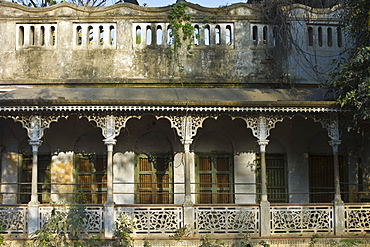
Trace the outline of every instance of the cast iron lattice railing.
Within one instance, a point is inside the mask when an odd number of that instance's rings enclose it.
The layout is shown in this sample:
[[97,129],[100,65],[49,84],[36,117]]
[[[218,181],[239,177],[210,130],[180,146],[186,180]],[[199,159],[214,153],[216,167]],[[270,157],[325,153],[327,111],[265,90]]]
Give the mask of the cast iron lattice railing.
[[222,205],[216,206],[210,206],[195,206],[195,229],[197,233],[243,233],[247,232],[255,234],[259,234],[259,205],[237,206],[226,206]]
[[[270,216],[271,220],[270,229],[270,236],[280,235],[281,236],[295,234],[311,236],[315,234],[325,235],[329,236],[334,235],[335,222],[334,215],[334,206],[330,204],[274,204],[270,206]],[[259,225],[261,220],[260,209],[260,205],[194,205],[194,229],[196,234],[204,234],[208,233],[215,234],[238,234],[248,232],[254,236],[258,236],[261,230]],[[172,233],[176,232],[179,228],[184,227],[183,209],[181,205],[115,205],[115,220],[121,212],[132,218],[136,225],[136,229],[134,233],[142,235],[149,234],[164,234],[167,236]],[[0,223],[3,228],[2,233],[22,235],[28,233],[27,229],[28,209],[28,205],[2,205],[0,208]],[[370,204],[345,204],[344,207],[345,212],[344,219],[345,230],[344,234],[349,236],[353,235],[364,234],[370,230]],[[100,205],[87,205],[85,210],[87,216],[84,225],[87,233],[95,234],[104,233],[104,207]],[[39,206],[39,221],[41,227],[50,215],[52,209],[58,206]],[[68,210],[68,206],[60,206],[59,210]]]
[[141,206],[116,206],[115,215],[116,220],[121,213],[126,215],[134,221],[136,230],[135,228],[134,233],[137,234],[148,234],[161,233],[165,234],[172,233],[176,232],[176,230],[182,227],[183,218],[182,207],[177,205],[171,206],[139,205]]
[[[84,210],[85,210],[85,216],[83,219],[83,228],[86,233],[90,233],[95,234],[102,233],[104,230],[104,224],[103,213],[104,209],[103,206],[86,206]],[[58,207],[58,206],[43,206],[39,208],[40,226],[41,228],[49,218],[50,220],[51,213],[54,207],[56,210],[63,211],[67,211],[67,214],[70,207],[66,206],[62,206]]]
[[346,204],[345,207],[345,232],[350,233],[350,232],[357,233],[364,233],[364,234],[370,231],[370,207],[367,203],[367,205],[356,204],[350,205],[352,204]]
[[2,205],[0,208],[0,226],[2,227],[2,231],[1,232],[9,234],[12,234],[27,233],[27,206],[11,205]]
[[301,234],[304,233],[318,233],[323,234],[327,233],[330,234],[334,232],[333,205],[313,205],[307,204],[305,205],[275,205],[270,207],[271,223],[271,234],[275,234],[284,233],[288,234],[297,233]]

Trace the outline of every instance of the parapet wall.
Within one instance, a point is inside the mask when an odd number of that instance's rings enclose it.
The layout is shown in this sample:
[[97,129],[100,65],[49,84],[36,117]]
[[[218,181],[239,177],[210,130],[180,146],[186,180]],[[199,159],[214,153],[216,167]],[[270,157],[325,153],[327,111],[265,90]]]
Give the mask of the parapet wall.
[[[190,16],[195,35],[191,53],[188,53],[184,45],[180,52],[179,61],[169,60],[168,51],[173,44],[170,22],[168,17],[171,7],[149,8],[125,3],[101,8],[83,7],[65,3],[43,8],[30,8],[7,2],[0,2],[0,84],[5,85],[48,85],[52,86],[69,85],[169,85],[200,85],[259,86],[280,86],[285,83],[306,84],[318,84],[320,79],[311,77],[314,73],[308,68],[300,69],[309,65],[299,52],[303,52],[316,62],[315,67],[324,66],[344,49],[344,38],[335,9],[318,11],[301,5],[292,6],[292,14],[287,20],[294,29],[292,36],[297,37],[298,50],[296,46],[282,47],[279,43],[277,32],[278,28],[266,20],[262,12],[254,5],[241,3],[219,8],[205,8],[191,3],[187,3],[187,11]],[[178,74],[179,63],[185,70]]]

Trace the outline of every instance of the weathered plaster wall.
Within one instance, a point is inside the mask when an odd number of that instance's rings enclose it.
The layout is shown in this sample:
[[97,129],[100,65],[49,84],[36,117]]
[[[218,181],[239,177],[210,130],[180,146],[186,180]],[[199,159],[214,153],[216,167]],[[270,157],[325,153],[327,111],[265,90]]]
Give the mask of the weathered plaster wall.
[[74,172],[74,152],[61,152],[52,156],[51,167],[50,171],[51,177],[51,183],[56,184],[51,186],[51,200],[56,203],[70,203],[74,202],[74,196],[73,194],[75,191],[74,185],[66,185],[69,183],[75,183]]
[[[198,24],[203,38],[205,25],[210,25],[210,45],[205,45],[202,38],[199,45],[193,45],[192,54],[187,54],[185,45],[179,50],[180,56],[179,60],[184,69],[181,79],[177,73],[176,62],[168,59],[167,30],[170,7],[158,8],[149,8],[127,4],[110,6],[105,8],[84,8],[65,3],[56,5],[49,8],[32,9],[7,2],[2,2],[0,13],[4,21],[0,22],[0,40],[2,47],[0,54],[0,84],[32,85],[91,84],[115,85],[136,83],[151,84],[175,83],[196,84],[240,84],[251,85],[257,83],[282,85],[280,83],[318,83],[309,70],[307,60],[298,58],[298,48],[289,53],[281,52],[283,48],[274,45],[272,27],[263,18],[263,14],[251,4],[237,4],[223,8],[211,9],[189,3],[187,12],[191,13],[193,25]],[[315,60],[314,66],[319,66],[328,59],[317,58],[314,47],[306,48],[307,38],[305,26],[297,23],[292,26],[298,27],[296,36],[300,39],[300,47],[311,56],[309,60]],[[108,35],[110,27],[114,27],[114,44],[108,44],[110,39],[104,38],[104,44],[99,45],[100,38],[98,32],[100,26],[105,26],[104,35]],[[325,53],[326,58],[339,53],[340,47],[320,47]],[[144,41],[147,26],[152,27],[152,45],[146,45]],[[221,44],[215,44],[214,30],[217,24],[221,26]],[[156,29],[159,24],[163,31],[163,43],[156,45]],[[91,45],[86,41],[88,25],[94,28],[94,40]],[[329,11],[323,11],[314,18],[331,17],[336,22],[335,16]],[[136,44],[136,29],[139,25],[141,27],[142,39],[141,44]],[[82,44],[78,45],[77,28],[80,24],[83,31]],[[228,24],[231,28],[231,41],[226,44],[225,31]],[[55,29],[55,44],[50,44],[50,27]],[[45,27],[46,44],[42,45],[41,27]],[[254,42],[252,26],[258,27],[258,38]],[[295,21],[308,21],[299,15]],[[263,41],[263,29],[266,25],[267,32]],[[291,55],[287,61],[287,54]],[[312,24],[314,19],[309,19]]]

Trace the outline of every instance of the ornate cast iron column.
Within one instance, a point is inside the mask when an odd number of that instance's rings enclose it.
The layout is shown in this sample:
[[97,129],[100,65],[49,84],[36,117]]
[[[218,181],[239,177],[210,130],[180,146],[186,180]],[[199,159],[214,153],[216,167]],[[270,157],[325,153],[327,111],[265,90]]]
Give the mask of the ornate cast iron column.
[[197,129],[202,126],[203,122],[207,117],[203,116],[192,116],[187,115],[183,116],[167,116],[165,117],[171,121],[171,127],[176,129],[179,136],[184,147],[184,172],[185,176],[184,178],[185,186],[184,184],[185,194],[183,206],[184,208],[184,225],[193,228],[194,216],[193,201],[191,195],[191,166],[194,162],[193,157],[190,153],[190,146],[194,140],[192,138],[196,135]]
[[334,184],[335,192],[333,204],[334,204],[334,220],[335,218],[334,227],[335,235],[340,235],[344,232],[345,228],[344,223],[345,214],[344,207],[344,203],[341,197],[340,180],[339,154],[338,152],[339,146],[341,143],[339,131],[338,118],[338,113],[330,113],[328,118],[328,115],[322,116],[313,116],[314,120],[321,123],[324,128],[327,129],[329,138],[331,139],[328,143],[332,146],[333,152],[333,166]]
[[270,236],[270,204],[268,200],[267,191],[266,166],[266,156],[265,158],[266,151],[266,147],[269,142],[268,138],[270,134],[270,130],[275,127],[275,123],[283,121],[284,116],[276,115],[261,115],[259,116],[247,116],[242,118],[246,123],[248,128],[252,129],[252,134],[258,139],[258,143],[260,147],[261,163],[261,200],[260,205],[261,223],[260,221],[261,236]]
[[109,238],[113,238],[114,226],[114,207],[115,205],[113,197],[113,148],[116,143],[116,138],[119,134],[121,129],[125,127],[128,117],[124,116],[115,116],[111,115],[103,116],[98,116],[95,115],[91,116],[86,116],[90,121],[94,121],[102,130],[103,139],[104,143],[107,147],[107,198],[104,204],[104,210],[105,218],[104,216],[105,237]]
[[51,122],[58,120],[60,116],[51,116],[43,117],[36,115],[30,116],[11,116],[14,120],[22,123],[23,127],[27,129],[27,133],[29,138],[29,144],[31,145],[32,149],[33,156],[32,161],[32,170],[31,199],[28,205],[28,233],[30,237],[38,228],[39,226],[39,212],[38,208],[39,206],[37,182],[38,184],[38,150],[42,143],[42,139],[44,134],[44,129],[49,128]]

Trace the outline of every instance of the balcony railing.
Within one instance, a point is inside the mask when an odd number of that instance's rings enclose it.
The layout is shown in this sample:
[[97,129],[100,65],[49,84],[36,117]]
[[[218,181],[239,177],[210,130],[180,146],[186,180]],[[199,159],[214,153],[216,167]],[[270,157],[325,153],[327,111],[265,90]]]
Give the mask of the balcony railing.
[[[270,208],[270,236],[289,236],[296,234],[300,236],[311,236],[315,234],[330,236],[334,236],[337,225],[343,222],[337,222],[334,213],[336,206],[331,204],[272,204]],[[247,232],[253,236],[259,236],[261,232],[261,207],[257,205],[193,205],[194,223],[192,227],[195,235],[214,234],[242,234]],[[114,217],[115,221],[119,214],[123,213],[135,223],[134,236],[140,236],[156,234],[168,237],[179,229],[185,226],[184,209],[182,205],[115,205]],[[2,233],[26,237],[28,233],[28,205],[1,205],[0,210],[0,223],[3,228]],[[341,236],[364,234],[370,230],[370,203],[364,204],[344,204],[344,230]],[[105,217],[109,217],[104,212],[104,206],[98,205],[86,205],[84,222],[85,232],[91,234],[103,234]],[[43,205],[39,207],[39,227],[43,226],[44,222],[49,218],[53,207],[57,210],[68,210],[69,206]]]

